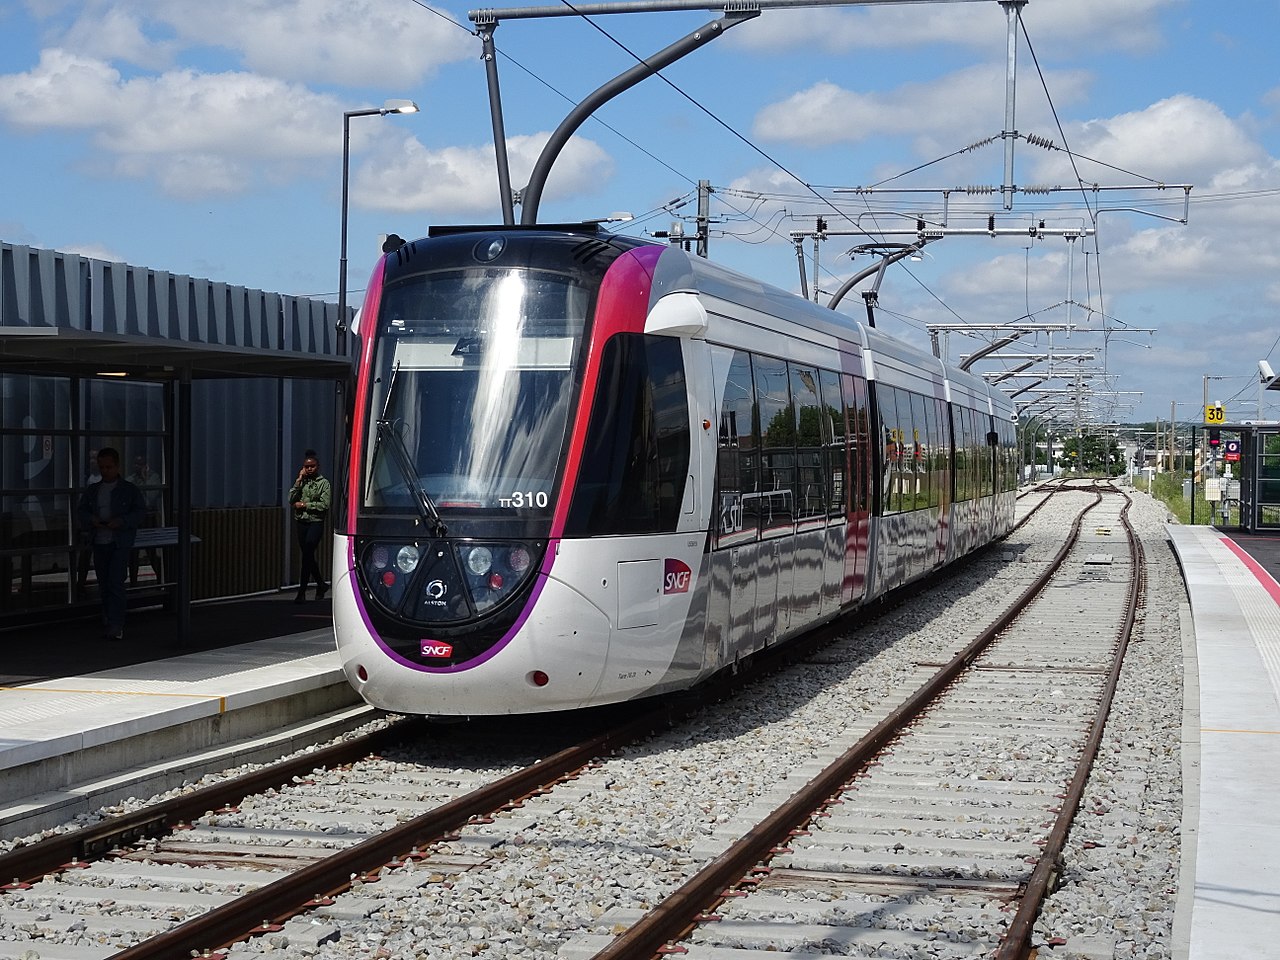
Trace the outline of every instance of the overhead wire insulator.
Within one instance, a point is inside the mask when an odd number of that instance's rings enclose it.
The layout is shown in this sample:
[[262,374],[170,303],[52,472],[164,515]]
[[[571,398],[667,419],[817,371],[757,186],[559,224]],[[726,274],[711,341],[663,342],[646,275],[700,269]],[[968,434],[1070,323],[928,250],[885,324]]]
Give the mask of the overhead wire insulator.
[[969,185],[963,188],[964,192],[970,195],[989,195],[994,193],[996,189],[993,185]]
[[1040,147],[1049,150],[1053,150],[1057,149],[1056,145],[1052,139],[1034,134],[1025,134],[1024,138],[1028,144]]
[[960,149],[957,153],[969,152],[980,148],[993,142],[999,138],[992,136],[978,141]]
[[1051,185],[1029,185],[1021,188],[1024,194],[1047,194],[1062,188]]

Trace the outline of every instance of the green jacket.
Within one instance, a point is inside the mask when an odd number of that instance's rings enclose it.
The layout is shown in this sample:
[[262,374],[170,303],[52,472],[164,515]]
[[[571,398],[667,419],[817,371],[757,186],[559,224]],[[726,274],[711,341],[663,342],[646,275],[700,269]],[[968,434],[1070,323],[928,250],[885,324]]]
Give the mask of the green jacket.
[[297,482],[289,489],[288,500],[290,507],[300,501],[305,502],[306,506],[302,508],[293,507],[295,520],[310,522],[322,522],[326,519],[331,503],[331,486],[328,479],[318,474],[316,476]]

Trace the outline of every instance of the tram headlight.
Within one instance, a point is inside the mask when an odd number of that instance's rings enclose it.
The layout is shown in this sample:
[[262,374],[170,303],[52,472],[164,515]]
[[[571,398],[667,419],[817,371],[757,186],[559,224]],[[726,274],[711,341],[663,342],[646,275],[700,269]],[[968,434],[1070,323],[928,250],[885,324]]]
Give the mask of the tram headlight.
[[397,567],[404,573],[411,573],[416,567],[420,558],[420,553],[417,547],[413,545],[406,545],[401,547],[397,554],[396,561]]
[[513,572],[519,574],[523,574],[529,567],[531,560],[528,550],[522,546],[517,545],[511,548],[508,554],[508,563]]
[[466,563],[469,570],[476,576],[483,576],[489,572],[492,567],[493,552],[488,548],[481,545],[473,548],[467,554]]

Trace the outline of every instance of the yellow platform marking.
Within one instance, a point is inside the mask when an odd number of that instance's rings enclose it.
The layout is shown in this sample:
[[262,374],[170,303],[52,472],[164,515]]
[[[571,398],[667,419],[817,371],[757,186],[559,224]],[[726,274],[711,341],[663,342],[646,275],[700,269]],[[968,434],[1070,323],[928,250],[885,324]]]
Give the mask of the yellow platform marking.
[[1280,735],[1280,731],[1272,730],[1248,730],[1215,728],[1201,728],[1201,733],[1226,733],[1247,734],[1270,735]]

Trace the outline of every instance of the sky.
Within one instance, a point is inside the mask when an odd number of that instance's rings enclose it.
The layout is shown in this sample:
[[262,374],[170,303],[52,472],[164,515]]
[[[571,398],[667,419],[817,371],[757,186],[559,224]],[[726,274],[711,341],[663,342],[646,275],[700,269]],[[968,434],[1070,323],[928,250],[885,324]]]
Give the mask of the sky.
[[[878,262],[860,246],[914,241],[918,219],[943,236],[884,270],[875,325],[927,350],[936,324],[938,349],[955,362],[1026,324],[1048,324],[972,365],[994,376],[1049,355],[999,384],[1011,392],[1048,377],[1016,399],[1073,423],[1082,393],[1081,418],[1098,423],[1164,419],[1201,422],[1205,390],[1233,422],[1259,416],[1259,359],[1280,371],[1280,137],[1280,3],[1191,0],[1027,0],[1016,20],[1015,122],[1006,127],[1009,20],[997,0],[917,1],[766,10],[608,102],[577,130],[552,169],[538,214],[543,223],[632,215],[610,229],[650,237],[678,223],[693,234],[698,181],[711,184],[709,256],[724,265],[799,294],[798,232],[808,294],[826,304],[846,279]],[[343,113],[413,99],[420,113],[350,118],[348,298],[357,304],[386,234],[421,237],[430,225],[502,222],[484,61],[466,6],[393,0],[0,0],[0,239],[295,295],[337,300],[341,215]],[[634,64],[720,16],[716,9],[502,20],[495,35],[513,187],[525,186],[541,147],[575,104]],[[839,307],[862,320],[867,279]],[[1280,390],[1262,397],[1264,418],[1280,419]],[[1013,143],[1013,177],[1006,182],[1007,144]],[[819,217],[828,231],[814,252]]]

